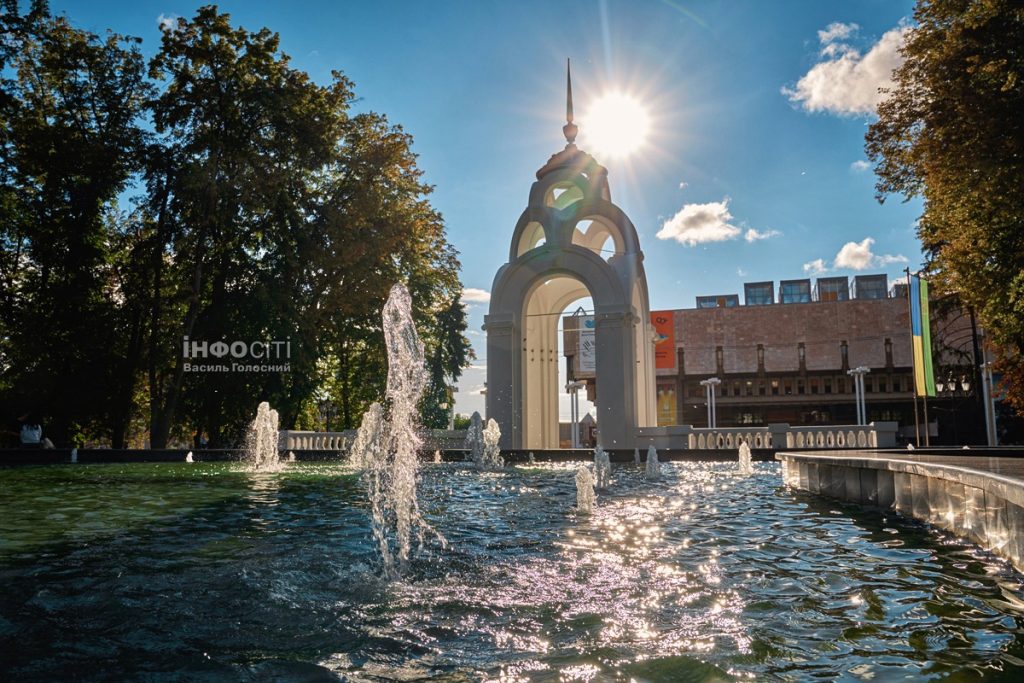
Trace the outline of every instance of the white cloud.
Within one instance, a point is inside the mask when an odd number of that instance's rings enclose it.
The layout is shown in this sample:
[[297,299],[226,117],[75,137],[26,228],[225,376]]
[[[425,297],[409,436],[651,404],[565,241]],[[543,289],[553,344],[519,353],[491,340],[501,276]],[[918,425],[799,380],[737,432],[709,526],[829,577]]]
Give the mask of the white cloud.
[[860,173],[866,171],[871,168],[870,163],[866,160],[856,160],[850,164],[850,168],[852,172]]
[[490,301],[490,293],[486,290],[475,288],[464,288],[461,299],[463,303],[486,303]]
[[856,33],[859,27],[856,23],[845,24],[841,22],[833,22],[826,27],[826,29],[817,31],[819,40],[822,45],[833,43],[839,40],[843,40]]
[[181,18],[179,15],[173,14],[166,14],[160,13],[156,20],[161,31],[172,31],[177,29],[178,23]]
[[803,264],[803,270],[806,274],[815,275],[819,275],[829,271],[823,259],[819,258]]
[[877,255],[872,252],[872,246],[875,241],[872,237],[868,237],[860,242],[848,242],[840,249],[835,258],[834,263],[834,268],[846,268],[854,270],[864,270],[871,267],[879,267],[896,263],[905,263],[909,260],[903,255]]
[[876,261],[875,265],[882,266],[898,263],[907,263],[909,262],[908,258],[902,255],[881,255],[875,257]]
[[748,242],[751,242],[768,239],[774,237],[781,236],[781,232],[777,230],[771,229],[763,231],[759,231],[750,227],[744,235],[744,239]]
[[684,181],[681,181],[679,184],[679,189],[681,190],[687,187],[688,185],[688,183]]
[[879,88],[892,86],[892,71],[903,63],[903,57],[899,51],[909,27],[901,26],[890,30],[865,54],[844,41],[855,33],[857,25],[834,23],[818,33],[822,46],[820,53],[821,60],[799,79],[794,88],[783,87],[781,91],[792,102],[811,112],[829,112],[844,115],[872,114],[884,97]]
[[683,245],[692,246],[702,243],[732,240],[739,236],[742,230],[730,223],[733,218],[728,209],[729,198],[725,197],[721,202],[713,202],[702,204],[686,204],[671,218],[666,221],[656,235],[660,240],[674,239]]
[[746,277],[747,273],[744,269],[740,267],[741,268],[737,268],[737,275],[741,277]]

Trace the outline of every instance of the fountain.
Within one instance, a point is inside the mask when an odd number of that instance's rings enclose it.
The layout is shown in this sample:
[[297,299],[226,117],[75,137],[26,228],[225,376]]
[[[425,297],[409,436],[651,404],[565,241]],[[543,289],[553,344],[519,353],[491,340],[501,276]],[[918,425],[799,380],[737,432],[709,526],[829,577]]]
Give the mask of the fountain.
[[738,456],[738,470],[741,475],[751,475],[753,472],[751,458],[751,451],[746,441],[744,441],[740,444]]
[[[383,311],[383,324],[388,356],[388,369],[386,395],[387,415],[380,423],[376,449],[370,447],[364,475],[367,479],[372,513],[372,529],[381,557],[385,576],[395,578],[406,568],[410,555],[413,536],[422,544],[424,532],[431,529],[421,517],[417,500],[417,485],[419,469],[418,451],[422,441],[418,433],[418,404],[424,390],[427,377],[424,367],[424,348],[413,323],[409,291],[402,285],[395,284]],[[445,540],[437,534],[443,545]]]
[[268,402],[261,402],[258,406],[256,417],[250,425],[246,436],[244,457],[250,471],[280,471],[281,465],[278,450],[278,433],[279,421],[277,411],[271,409]]
[[606,489],[610,484],[611,465],[609,457],[602,447],[598,446],[595,450],[594,455],[594,470],[596,482],[597,489]]
[[466,437],[465,444],[467,450],[466,459],[477,464],[482,460],[484,447],[483,432],[484,427],[482,418],[478,412],[474,412],[471,417]]
[[364,413],[358,430],[350,450],[350,464],[359,469],[364,469],[377,458],[377,454],[380,449],[384,417],[382,405],[374,401]]
[[528,452],[528,462],[531,466],[532,465],[536,464],[536,461],[535,456],[533,451]]
[[495,420],[489,419],[482,433],[483,447],[480,454],[480,459],[476,461],[477,469],[488,470],[500,469],[504,467],[504,460],[500,454],[500,449],[499,442],[501,433],[500,428]]
[[436,463],[441,463],[442,461],[442,455],[440,450],[436,449],[434,452],[433,458],[433,462]]
[[657,451],[653,445],[648,448],[646,464],[646,479],[652,481],[659,480],[661,476],[661,470],[658,458]]
[[582,513],[589,514],[593,508],[595,500],[594,477],[590,470],[587,466],[583,465],[576,470],[575,478],[577,491],[577,512]]
[[186,454],[185,461],[185,462],[190,463],[194,463],[193,453],[194,452],[190,451]]
[[637,465],[641,464],[641,459],[640,452],[638,448],[634,448],[634,461]]

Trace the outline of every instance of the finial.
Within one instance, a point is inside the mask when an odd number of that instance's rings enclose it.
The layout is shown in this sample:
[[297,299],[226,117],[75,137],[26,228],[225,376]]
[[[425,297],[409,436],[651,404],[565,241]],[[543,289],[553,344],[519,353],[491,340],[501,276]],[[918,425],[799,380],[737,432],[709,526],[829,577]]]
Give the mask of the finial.
[[571,66],[570,61],[567,57],[567,90],[566,113],[567,124],[562,128],[568,144],[573,144],[578,132],[578,128],[573,122],[574,119],[573,108],[571,78]]

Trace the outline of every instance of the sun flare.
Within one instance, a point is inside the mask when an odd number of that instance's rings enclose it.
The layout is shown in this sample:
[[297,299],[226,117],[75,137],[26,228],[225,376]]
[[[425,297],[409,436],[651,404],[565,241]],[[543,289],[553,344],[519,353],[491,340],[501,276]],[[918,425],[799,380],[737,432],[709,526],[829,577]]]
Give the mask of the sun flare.
[[641,103],[632,96],[619,92],[612,92],[602,96],[594,102],[580,126],[584,144],[598,157],[617,158],[627,157],[643,146],[649,133],[650,119],[647,111]]

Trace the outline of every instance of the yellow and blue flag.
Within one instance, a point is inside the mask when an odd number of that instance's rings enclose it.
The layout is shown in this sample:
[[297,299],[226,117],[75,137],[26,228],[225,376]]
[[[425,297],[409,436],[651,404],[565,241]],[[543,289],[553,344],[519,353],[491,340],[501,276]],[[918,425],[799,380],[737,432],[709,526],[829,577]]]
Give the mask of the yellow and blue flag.
[[915,375],[915,395],[920,396],[927,396],[932,397],[936,396],[931,350],[931,342],[928,293],[928,283],[917,274],[909,277],[911,316],[912,341]]

